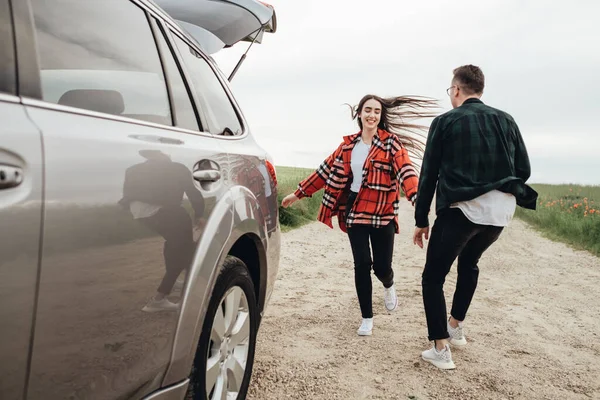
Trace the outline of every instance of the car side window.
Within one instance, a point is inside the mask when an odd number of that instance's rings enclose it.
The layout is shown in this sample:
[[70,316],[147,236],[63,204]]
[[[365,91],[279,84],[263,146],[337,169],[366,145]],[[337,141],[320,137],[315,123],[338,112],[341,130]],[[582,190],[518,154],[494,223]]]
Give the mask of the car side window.
[[145,11],[129,1],[119,0],[86,1],[74,0],[50,1],[46,0],[31,0],[36,30],[36,39],[40,64],[43,101],[167,125],[173,125],[165,80],[156,45]]
[[16,72],[14,46],[12,21],[11,18],[8,0],[0,0],[0,93],[6,93],[14,95],[16,92]]
[[203,121],[204,129],[218,135],[241,135],[243,131],[238,115],[231,102],[228,95],[208,62],[194,49],[173,33],[172,35],[191,77],[198,101],[204,117],[206,121]]
[[152,24],[155,29],[157,42],[161,55],[171,91],[171,100],[173,105],[175,125],[182,128],[198,131],[200,130],[196,113],[189,93],[179,68],[162,29],[161,29],[157,20],[151,17]]

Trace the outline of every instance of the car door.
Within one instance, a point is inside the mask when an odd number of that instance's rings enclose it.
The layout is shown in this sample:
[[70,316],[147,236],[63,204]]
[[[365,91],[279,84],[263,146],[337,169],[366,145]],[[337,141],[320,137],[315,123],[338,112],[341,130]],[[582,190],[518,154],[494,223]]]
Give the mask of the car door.
[[40,245],[40,233],[42,217],[42,191],[43,181],[42,158],[42,143],[39,131],[28,117],[16,94],[16,62],[13,31],[8,0],[0,0],[0,223],[0,397],[4,400],[23,399],[26,384],[32,325],[33,321]]
[[228,161],[218,141],[200,126],[195,106],[168,44],[151,15],[136,2],[121,0],[93,2],[31,0],[41,85],[41,99],[24,99],[29,115],[43,133],[46,179],[43,253],[29,386],[29,399],[68,398],[139,398],[159,388],[170,360],[179,313],[179,303],[186,286],[185,279],[205,224],[225,189],[218,176]]

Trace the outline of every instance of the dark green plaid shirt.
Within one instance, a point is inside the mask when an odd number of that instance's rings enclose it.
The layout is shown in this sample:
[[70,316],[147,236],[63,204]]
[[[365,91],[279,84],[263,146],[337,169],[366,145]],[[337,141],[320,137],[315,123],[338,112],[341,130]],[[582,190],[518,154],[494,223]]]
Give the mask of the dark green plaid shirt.
[[518,205],[526,208],[535,209],[538,194],[524,182],[530,177],[530,164],[528,154],[517,124],[509,114],[486,105],[478,99],[472,98],[465,101],[461,106],[435,118],[430,127],[420,175],[415,211],[416,227],[425,227],[429,225],[428,216],[437,184],[436,212],[449,207],[452,203],[470,200],[495,189],[515,195]]

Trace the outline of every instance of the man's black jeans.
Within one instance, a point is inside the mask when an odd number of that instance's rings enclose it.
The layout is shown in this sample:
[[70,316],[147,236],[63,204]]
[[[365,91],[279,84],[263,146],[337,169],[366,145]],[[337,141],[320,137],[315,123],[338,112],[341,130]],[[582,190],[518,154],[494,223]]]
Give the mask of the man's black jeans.
[[445,278],[454,262],[458,256],[458,277],[452,305],[451,316],[460,321],[464,320],[477,286],[479,271],[477,263],[482,255],[499,237],[504,228],[492,226],[476,224],[467,219],[461,210],[457,208],[451,208],[440,211],[432,229],[427,251],[427,257],[422,279],[423,298],[428,328],[429,340],[448,339],[446,306],[443,289]]

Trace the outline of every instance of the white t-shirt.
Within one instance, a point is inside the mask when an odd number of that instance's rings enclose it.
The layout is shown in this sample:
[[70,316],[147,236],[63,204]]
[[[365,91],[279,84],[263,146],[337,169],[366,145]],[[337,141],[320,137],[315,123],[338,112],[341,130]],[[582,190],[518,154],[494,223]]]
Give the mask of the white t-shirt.
[[353,175],[353,180],[350,188],[352,192],[358,193],[361,187],[363,175],[363,168],[368,155],[370,150],[370,145],[365,144],[362,139],[359,139],[357,143],[354,147],[352,151],[351,158],[351,167]]
[[132,201],[130,204],[130,211],[135,219],[147,218],[157,214],[161,207],[159,206],[146,203],[138,201]]
[[516,208],[516,199],[513,195],[496,190],[493,190],[474,199],[462,202],[452,203],[451,208],[459,208],[470,221],[476,224],[502,227],[506,227],[513,218]]

